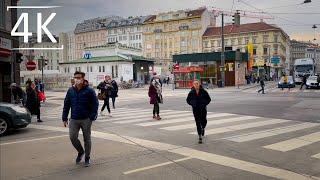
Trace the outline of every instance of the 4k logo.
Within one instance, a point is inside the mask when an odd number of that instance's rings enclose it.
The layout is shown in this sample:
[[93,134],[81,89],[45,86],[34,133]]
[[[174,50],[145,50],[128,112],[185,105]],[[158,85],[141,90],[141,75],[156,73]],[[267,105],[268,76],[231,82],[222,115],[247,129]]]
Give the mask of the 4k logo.
[[[32,32],[29,32],[29,14],[27,13],[22,13],[17,22],[13,28],[11,32],[11,36],[19,36],[24,37],[24,43],[28,43],[28,37],[31,36],[32,36]],[[42,13],[37,13],[37,42],[40,43],[42,42],[42,30],[46,33],[49,38],[53,43],[57,43],[57,41],[52,34],[48,29],[47,26],[52,20],[56,15],[56,13],[51,13],[50,15],[44,23],[42,25]],[[17,32],[18,28],[22,21],[23,21],[24,25],[23,28],[23,32]]]

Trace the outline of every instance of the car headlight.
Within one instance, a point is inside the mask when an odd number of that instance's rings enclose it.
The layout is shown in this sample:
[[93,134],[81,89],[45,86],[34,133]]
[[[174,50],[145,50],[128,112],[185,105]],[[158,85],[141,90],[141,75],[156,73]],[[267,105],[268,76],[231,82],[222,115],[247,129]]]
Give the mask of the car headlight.
[[26,108],[18,106],[16,106],[12,107],[13,110],[19,113],[27,113],[27,112]]

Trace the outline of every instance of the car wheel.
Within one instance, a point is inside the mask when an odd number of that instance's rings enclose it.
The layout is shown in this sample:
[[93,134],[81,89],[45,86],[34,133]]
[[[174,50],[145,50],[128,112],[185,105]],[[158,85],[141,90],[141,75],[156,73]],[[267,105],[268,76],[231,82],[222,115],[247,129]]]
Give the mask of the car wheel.
[[1,118],[0,119],[0,136],[5,134],[8,130],[9,129],[9,125],[7,121],[5,119]]

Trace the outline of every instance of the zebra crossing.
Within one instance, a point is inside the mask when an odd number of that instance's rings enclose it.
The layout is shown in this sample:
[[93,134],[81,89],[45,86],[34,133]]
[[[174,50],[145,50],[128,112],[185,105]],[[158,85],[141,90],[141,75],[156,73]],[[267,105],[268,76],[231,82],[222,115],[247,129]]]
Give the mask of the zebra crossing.
[[[303,89],[301,91],[299,87],[292,88],[289,90],[288,88],[284,88],[284,90],[280,89],[282,88],[275,87],[265,88],[265,93],[310,93],[319,92],[320,94],[320,90],[316,89]],[[249,93],[257,93],[258,90],[262,88],[258,87],[256,88],[252,88],[244,90],[242,90],[242,92]]]
[[[309,133],[302,136],[296,137],[271,144],[267,144],[260,147],[273,151],[286,152],[294,150],[318,143],[320,140],[320,123],[302,122],[290,120],[252,116],[227,113],[208,112],[208,121],[206,129],[206,138],[218,138],[218,140],[225,140],[236,143],[243,143],[252,142],[263,139],[278,137],[282,135],[284,136],[288,133],[296,132],[301,133]],[[180,131],[184,134],[193,135],[197,134],[192,111],[166,110],[161,111],[162,120],[158,121],[152,119],[152,109],[132,108],[118,108],[112,111],[113,116],[98,116],[97,123],[112,123],[122,125],[130,125],[138,127],[148,127],[170,132],[174,131],[176,132]],[[61,111],[52,111],[43,115],[43,117],[50,118],[61,118]],[[311,158],[320,159],[320,152],[316,152]],[[244,133],[243,131],[250,131]],[[310,133],[307,131],[312,130]]]

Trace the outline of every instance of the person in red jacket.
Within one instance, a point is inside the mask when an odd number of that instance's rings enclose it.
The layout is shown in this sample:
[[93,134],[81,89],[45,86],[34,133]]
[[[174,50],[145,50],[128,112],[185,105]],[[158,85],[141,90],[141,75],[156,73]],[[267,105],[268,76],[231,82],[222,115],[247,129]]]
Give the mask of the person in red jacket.
[[161,94],[161,90],[159,86],[161,85],[157,84],[156,80],[153,80],[150,85],[148,95],[150,98],[150,104],[152,104],[154,105],[153,112],[153,119],[160,120],[161,120],[160,114],[160,110],[159,103],[161,103],[162,100],[160,99],[162,98]]
[[202,142],[202,139],[205,134],[205,129],[207,122],[207,106],[211,101],[211,99],[207,91],[201,86],[199,81],[195,80],[192,88],[188,95],[187,99],[186,100],[189,105],[193,107],[192,108],[194,116],[196,122],[197,130],[199,138],[199,144],[203,143]]

